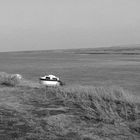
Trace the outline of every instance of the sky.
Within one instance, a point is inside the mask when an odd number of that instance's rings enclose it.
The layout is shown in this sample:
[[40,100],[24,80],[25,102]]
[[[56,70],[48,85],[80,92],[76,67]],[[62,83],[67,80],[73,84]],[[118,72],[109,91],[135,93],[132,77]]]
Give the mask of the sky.
[[0,51],[11,51],[34,50],[59,49],[82,48],[107,47],[119,45],[132,44],[140,44],[140,0],[0,0]]

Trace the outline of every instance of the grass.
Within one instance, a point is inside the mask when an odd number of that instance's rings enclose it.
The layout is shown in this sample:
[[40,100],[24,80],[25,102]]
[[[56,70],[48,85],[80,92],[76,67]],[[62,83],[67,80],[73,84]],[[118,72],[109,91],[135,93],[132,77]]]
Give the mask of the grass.
[[[133,46],[129,48],[126,47],[122,48],[117,47],[97,49],[86,49],[72,50],[72,52],[68,50],[66,52],[63,50],[59,52],[55,51],[45,51],[23,52],[16,52],[0,53],[0,71],[4,71],[8,73],[17,73],[21,74],[26,78],[32,81],[38,82],[38,78],[46,74],[53,74],[57,76],[68,85],[73,85],[77,84],[84,85],[100,86],[111,85],[115,85],[120,86],[138,96],[139,96],[140,86],[139,87],[140,79],[140,73],[139,75],[140,67],[140,55],[135,55],[135,53],[131,55],[134,51],[139,54],[139,47]],[[103,52],[103,54],[93,54],[97,52],[98,53]],[[110,54],[106,54],[109,50]],[[128,56],[127,53],[131,53]]]
[[140,139],[140,100],[120,87],[114,86],[99,87],[87,86],[79,86],[81,85],[59,87],[53,88],[47,88],[37,83],[33,82],[24,79],[17,84],[13,86],[10,86],[1,84],[0,91],[0,136],[2,140],[68,140],[92,140],[96,139],[103,140],[103,139],[112,140],[136,139],[136,140]]

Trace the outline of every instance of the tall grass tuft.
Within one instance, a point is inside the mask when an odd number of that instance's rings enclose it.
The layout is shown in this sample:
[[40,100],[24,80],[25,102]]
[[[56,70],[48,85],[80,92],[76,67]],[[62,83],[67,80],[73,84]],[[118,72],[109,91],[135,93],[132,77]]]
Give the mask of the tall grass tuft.
[[82,118],[86,118],[90,120],[92,119],[96,121],[101,121],[113,123],[114,122],[118,120],[116,119],[120,119],[132,121],[136,119],[137,116],[135,111],[136,107],[136,103],[134,101],[132,96],[121,88],[119,87],[94,87],[79,86],[75,87],[71,87],[57,88],[52,90],[47,91],[47,93],[51,92],[52,94],[63,101],[63,104],[68,107],[72,107],[75,111],[78,108],[82,109],[80,111]]

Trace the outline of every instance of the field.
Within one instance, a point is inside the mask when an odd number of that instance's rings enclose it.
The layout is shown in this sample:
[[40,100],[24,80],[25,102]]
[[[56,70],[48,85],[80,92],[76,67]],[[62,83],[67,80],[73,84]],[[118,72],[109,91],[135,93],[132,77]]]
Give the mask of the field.
[[[140,74],[139,75],[140,67],[140,50],[138,46],[133,49],[128,47],[126,48],[105,48],[98,49],[62,50],[48,51],[14,52],[0,53],[0,131],[0,140],[140,140],[140,96],[139,92]],[[45,74],[53,74],[59,76],[66,84],[64,87],[47,88],[40,84],[39,83],[38,78]],[[23,79],[19,79],[13,76],[12,73],[18,73],[23,75]]]
[[9,73],[18,73],[23,75],[27,79],[39,82],[37,79],[45,74],[52,74],[56,75],[62,79],[67,85],[91,85],[95,86],[106,85],[115,85],[123,87],[125,89],[129,90],[132,94],[139,95],[140,87],[139,85],[140,81],[140,47],[113,47],[115,48],[88,49],[66,50],[44,51],[19,52],[5,53],[0,53],[0,70]]

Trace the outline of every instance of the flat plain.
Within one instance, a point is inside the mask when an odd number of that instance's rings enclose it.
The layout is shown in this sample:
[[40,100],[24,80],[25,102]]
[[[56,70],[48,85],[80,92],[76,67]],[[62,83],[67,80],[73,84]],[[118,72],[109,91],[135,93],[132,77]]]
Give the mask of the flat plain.
[[22,75],[27,79],[39,82],[38,81],[38,78],[46,74],[53,74],[59,77],[68,85],[91,85],[96,86],[109,85],[118,86],[122,87],[127,90],[131,93],[136,95],[140,95],[139,93],[140,89],[140,46],[133,47],[112,47],[108,48],[88,49],[55,50],[53,51],[35,51],[13,52],[0,53],[0,70],[8,73],[18,73]]

